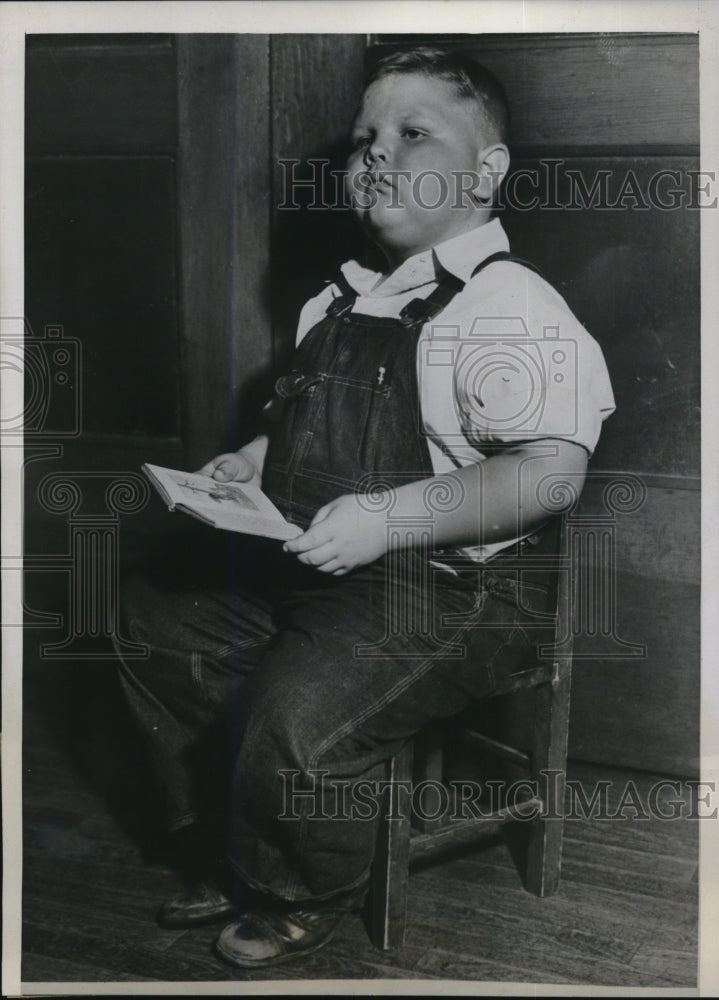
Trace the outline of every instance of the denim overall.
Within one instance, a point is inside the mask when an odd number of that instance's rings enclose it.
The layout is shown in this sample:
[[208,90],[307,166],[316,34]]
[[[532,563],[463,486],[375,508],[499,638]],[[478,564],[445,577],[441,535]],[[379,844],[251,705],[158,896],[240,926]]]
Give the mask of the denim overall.
[[[204,560],[196,556],[188,576],[166,561],[161,575],[145,574],[126,590],[126,634],[150,647],[149,662],[123,664],[122,678],[130,704],[148,738],[174,829],[197,819],[191,762],[208,734],[229,733],[223,748],[202,759],[206,774],[221,771],[226,758],[232,760],[229,857],[234,870],[246,885],[288,902],[341,901],[362,890],[368,878],[376,835],[376,814],[367,804],[368,789],[385,778],[386,760],[431,720],[450,717],[493,691],[499,679],[526,669],[529,649],[547,636],[548,589],[536,580],[524,587],[513,569],[503,570],[501,554],[485,567],[470,565],[457,575],[430,564],[428,548],[401,550],[339,578],[323,574],[282,552],[276,541],[224,537],[224,560],[208,553],[206,528]],[[448,274],[428,298],[411,300],[397,320],[351,314],[356,294],[343,280],[325,318],[309,332],[295,353],[293,371],[276,382],[283,412],[271,435],[263,472],[263,489],[290,520],[306,527],[319,507],[340,495],[434,475],[420,419],[416,363],[419,332],[464,286]],[[396,594],[401,594],[403,613],[396,617]],[[481,266],[509,256],[500,253]]]
[[[350,312],[358,295],[340,274],[336,282],[343,293],[330,304],[325,318],[309,331],[295,352],[293,371],[276,382],[276,391],[281,401],[281,418],[271,435],[263,471],[263,490],[289,520],[306,528],[318,508],[344,493],[365,492],[384,483],[396,485],[434,475],[426,438],[422,431],[417,374],[417,344],[423,325],[436,317],[465,285],[448,272],[428,297],[412,299],[396,318],[377,317]],[[498,260],[511,260],[534,269],[532,265],[502,251],[480,262],[471,277]]]
[[[276,391],[281,401],[282,417],[270,436],[263,472],[263,489],[288,519],[306,528],[317,509],[342,494],[367,491],[373,483],[391,477],[393,483],[429,477],[433,472],[427,443],[421,429],[416,368],[417,344],[423,318],[382,318],[350,313],[357,294],[342,280],[343,295],[332,301],[325,318],[308,333],[295,353],[293,372],[277,380]],[[431,303],[419,301],[431,315]]]

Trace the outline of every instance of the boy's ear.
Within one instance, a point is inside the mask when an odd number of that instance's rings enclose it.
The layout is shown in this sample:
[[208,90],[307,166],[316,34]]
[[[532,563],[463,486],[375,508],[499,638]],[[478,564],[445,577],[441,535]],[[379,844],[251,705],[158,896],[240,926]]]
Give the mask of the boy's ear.
[[480,201],[489,205],[494,201],[501,184],[509,168],[510,156],[508,148],[503,143],[495,143],[482,150],[478,157],[478,167],[479,183],[475,194]]

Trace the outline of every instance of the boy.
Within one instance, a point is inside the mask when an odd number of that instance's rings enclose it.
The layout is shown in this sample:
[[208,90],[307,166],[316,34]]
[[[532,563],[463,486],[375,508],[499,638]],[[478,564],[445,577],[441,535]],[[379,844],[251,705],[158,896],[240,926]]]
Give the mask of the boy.
[[202,880],[162,908],[159,919],[168,926],[187,926],[238,911],[217,939],[218,953],[239,967],[263,967],[314,950],[329,941],[343,916],[363,900],[372,857],[376,824],[345,808],[362,782],[383,780],[385,761],[429,721],[451,716],[495,689],[498,679],[519,668],[539,636],[547,589],[502,565],[530,543],[541,545],[552,512],[550,483],[569,479],[578,493],[602,423],[615,407],[601,351],[543,278],[508,258],[508,240],[491,210],[508,165],[506,101],[499,83],[470,59],[428,47],[383,59],[368,79],[353,126],[347,179],[356,216],[388,260],[382,275],[348,262],[336,282],[304,307],[292,371],[277,381],[269,432],[232,454],[219,455],[201,470],[219,482],[256,480],[286,516],[306,530],[286,544],[224,537],[224,559],[183,556],[186,577],[169,564],[135,582],[126,597],[127,630],[151,648],[148,663],[122,667],[127,696],[148,737],[170,808],[170,826],[186,838],[199,869],[217,853],[192,784],[201,758],[203,792],[214,777],[222,795],[223,765],[230,762],[230,879],[222,888]]

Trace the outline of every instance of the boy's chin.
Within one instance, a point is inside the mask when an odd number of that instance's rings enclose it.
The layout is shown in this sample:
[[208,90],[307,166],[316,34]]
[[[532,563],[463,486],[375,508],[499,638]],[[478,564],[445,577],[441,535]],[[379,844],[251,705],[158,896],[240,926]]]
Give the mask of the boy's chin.
[[406,225],[401,218],[397,217],[397,209],[394,215],[388,215],[387,210],[377,211],[373,210],[356,213],[358,220],[366,235],[385,252],[395,252],[402,249],[406,243]]
[[404,244],[392,238],[392,234],[383,228],[364,225],[363,228],[368,238],[390,263],[394,262],[399,258],[410,255],[406,250]]

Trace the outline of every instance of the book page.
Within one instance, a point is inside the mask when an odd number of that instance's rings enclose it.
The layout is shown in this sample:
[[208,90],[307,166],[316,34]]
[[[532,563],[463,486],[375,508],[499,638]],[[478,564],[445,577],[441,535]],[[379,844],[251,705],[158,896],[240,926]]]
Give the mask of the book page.
[[150,476],[163,490],[170,506],[183,505],[212,512],[214,521],[217,514],[221,514],[224,521],[242,518],[245,513],[284,523],[286,519],[254,483],[246,482],[220,483],[208,476],[147,465],[143,467]]

